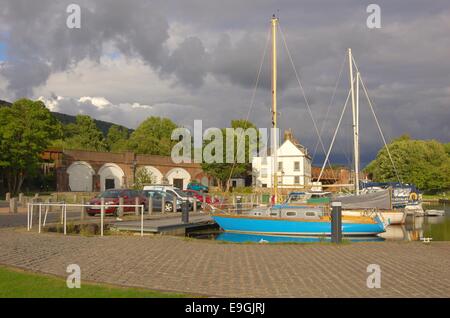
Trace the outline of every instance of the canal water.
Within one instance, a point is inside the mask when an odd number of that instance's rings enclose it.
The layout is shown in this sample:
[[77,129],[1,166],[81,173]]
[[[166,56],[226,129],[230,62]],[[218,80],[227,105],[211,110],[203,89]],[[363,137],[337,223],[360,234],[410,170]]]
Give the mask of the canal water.
[[[374,237],[344,238],[352,242],[387,241],[414,241],[423,238],[432,238],[433,241],[450,241],[450,205],[437,205],[423,204],[424,210],[430,209],[445,210],[445,216],[433,217],[418,217],[408,216],[404,225],[391,225],[387,227],[386,232]],[[232,233],[217,231],[190,232],[189,236],[194,238],[237,243],[303,243],[326,242],[330,241],[330,237],[309,237],[287,236],[273,236],[253,234]]]

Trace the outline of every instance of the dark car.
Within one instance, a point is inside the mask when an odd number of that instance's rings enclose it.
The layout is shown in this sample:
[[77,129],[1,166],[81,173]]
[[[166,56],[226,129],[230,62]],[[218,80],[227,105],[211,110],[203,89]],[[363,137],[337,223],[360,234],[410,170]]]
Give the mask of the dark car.
[[[138,198],[138,205],[146,205],[146,198],[142,195],[141,191],[134,190],[130,189],[110,189],[103,192],[88,202],[89,205],[98,205],[98,207],[87,207],[86,211],[88,215],[93,216],[98,213],[101,213],[101,199],[104,198],[105,208],[105,214],[112,214],[117,215],[119,208],[114,205],[119,205],[119,198],[123,198],[123,205],[136,205],[136,198]],[[123,210],[125,212],[134,212],[136,207],[124,207]],[[109,207],[107,205],[112,205],[114,206]]]
[[[174,195],[170,193],[158,190],[142,190],[142,195],[146,197],[145,206],[147,209],[149,202],[149,197],[153,198],[152,199],[152,209],[155,211],[161,211],[162,207],[163,197],[164,199],[164,212],[174,212],[173,204],[174,200]],[[181,211],[181,207],[182,201],[177,198],[176,209],[177,211]]]

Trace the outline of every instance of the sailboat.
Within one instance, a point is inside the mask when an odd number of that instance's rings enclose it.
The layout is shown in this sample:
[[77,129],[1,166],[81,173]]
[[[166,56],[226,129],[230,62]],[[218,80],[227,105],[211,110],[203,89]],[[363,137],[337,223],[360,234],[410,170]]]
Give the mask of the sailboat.
[[[251,234],[257,233],[270,235],[321,236],[327,236],[331,235],[331,222],[329,205],[302,205],[294,206],[276,205],[271,207],[252,210],[246,214],[238,214],[216,213],[212,215],[213,220],[226,232],[250,233]],[[378,215],[371,216],[342,216],[342,234],[345,236],[369,236],[376,235],[385,231],[385,224]],[[278,19],[274,15],[271,20],[272,57],[272,137],[273,149],[278,149],[276,132],[277,124],[277,49],[276,42]],[[278,203],[278,185],[277,174],[274,172],[273,193],[274,201]],[[277,164],[276,150],[274,153],[274,158],[273,165]]]

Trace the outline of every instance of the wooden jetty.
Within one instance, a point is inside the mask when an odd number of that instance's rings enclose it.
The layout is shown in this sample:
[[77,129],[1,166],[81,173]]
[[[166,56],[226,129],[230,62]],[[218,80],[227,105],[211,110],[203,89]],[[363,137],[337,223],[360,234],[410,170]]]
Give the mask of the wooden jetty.
[[[167,218],[151,219],[144,220],[144,227],[143,229],[144,233],[168,235],[185,235],[189,231],[200,230],[210,228],[217,228],[217,226],[209,215],[196,215],[194,216],[190,216],[189,223],[183,223],[180,216]],[[124,221],[122,222],[116,222],[112,227],[119,231],[141,232],[141,221]]]

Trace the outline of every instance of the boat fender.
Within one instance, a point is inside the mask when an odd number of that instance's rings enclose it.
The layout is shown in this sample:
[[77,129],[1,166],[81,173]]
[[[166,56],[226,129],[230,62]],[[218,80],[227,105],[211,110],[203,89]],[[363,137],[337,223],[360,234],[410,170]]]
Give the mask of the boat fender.
[[415,192],[411,192],[413,193],[410,193],[409,199],[412,201],[416,201],[418,198],[417,194]]

